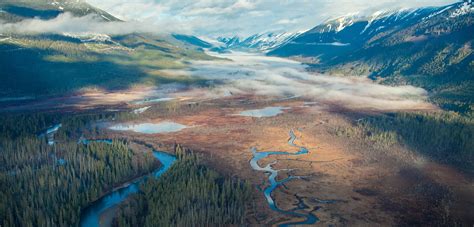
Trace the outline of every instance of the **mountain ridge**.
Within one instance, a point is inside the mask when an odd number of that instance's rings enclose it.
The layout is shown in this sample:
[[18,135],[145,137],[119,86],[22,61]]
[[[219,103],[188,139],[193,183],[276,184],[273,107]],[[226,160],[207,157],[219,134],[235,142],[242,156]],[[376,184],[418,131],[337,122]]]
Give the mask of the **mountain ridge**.
[[474,63],[473,59],[474,33],[474,5],[469,1],[440,7],[431,7],[380,13],[376,16],[358,17],[354,15],[337,18],[318,25],[282,46],[269,52],[267,55],[293,58],[309,65],[311,70],[326,73],[344,75],[362,75],[387,84],[409,84],[422,87],[432,92],[432,99],[442,106],[446,106],[456,103],[454,109],[473,109],[474,89]]
[[274,32],[264,32],[266,33],[261,33],[242,38],[238,36],[228,37],[218,37],[217,41],[223,45],[219,48],[222,50],[241,50],[250,51],[269,52],[289,42],[304,32],[280,32],[282,33]]
[[[22,33],[8,32],[0,35],[0,72],[0,81],[0,95],[4,97],[20,97],[24,96],[35,97],[62,95],[89,87],[94,87],[113,90],[124,89],[138,85],[146,85],[155,86],[168,83],[201,83],[201,81],[188,78],[175,78],[164,75],[159,69],[171,68],[176,69],[186,67],[187,62],[191,60],[208,60],[213,58],[204,53],[201,47],[181,40],[177,37],[147,33],[105,34],[97,33],[71,33],[58,31],[49,33]],[[122,22],[104,11],[96,8],[82,1],[58,1],[46,0],[38,1],[22,0],[16,1],[8,0],[0,2],[0,22],[5,23],[15,23],[30,19],[49,20],[56,18],[65,13],[69,13],[76,17],[80,17],[88,15],[96,15],[98,23],[113,23],[119,27]]]
[[21,21],[25,19],[31,19],[35,18],[44,19],[52,19],[63,13],[68,12],[77,17],[93,14],[104,21],[122,21],[105,11],[95,7],[82,0],[3,0],[0,4],[0,20],[12,23]]

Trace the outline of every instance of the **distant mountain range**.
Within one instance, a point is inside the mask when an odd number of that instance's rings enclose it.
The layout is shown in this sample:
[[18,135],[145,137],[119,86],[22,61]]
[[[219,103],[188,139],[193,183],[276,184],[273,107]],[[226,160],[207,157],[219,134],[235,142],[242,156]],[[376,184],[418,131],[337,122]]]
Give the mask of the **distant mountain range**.
[[288,41],[283,45],[270,51],[268,55],[294,58],[310,65],[312,70],[327,73],[332,73],[346,75],[368,75],[375,80],[389,84],[411,84],[423,87],[433,93],[432,99],[444,106],[459,109],[473,108],[474,90],[474,58],[473,54],[474,36],[474,7],[471,0],[441,7],[431,7],[393,11],[381,11],[368,16],[353,14],[330,20]]
[[237,36],[231,37],[230,38],[224,37],[218,37],[217,40],[221,43],[220,50],[232,50],[251,51],[268,52],[284,45],[294,39],[304,32],[296,32],[292,33],[288,32],[278,33],[269,32],[267,33],[257,34],[250,36],[246,38],[241,38]]
[[[387,44],[394,45],[402,43],[414,43],[422,41],[427,41],[431,38],[437,38],[457,30],[463,29],[470,25],[470,21],[464,21],[465,17],[469,19],[473,12],[472,4],[466,3],[460,3],[442,7],[433,7],[414,9],[406,9],[395,11],[379,11],[369,16],[358,14],[351,14],[327,21],[302,34],[279,48],[273,50],[270,54],[285,56],[293,56],[297,55],[306,56],[318,56],[318,60],[323,61],[332,61],[336,57],[344,57],[343,55],[362,48],[367,48]],[[446,28],[452,25],[463,26],[463,28]],[[443,27],[435,28],[435,26],[445,26]]]

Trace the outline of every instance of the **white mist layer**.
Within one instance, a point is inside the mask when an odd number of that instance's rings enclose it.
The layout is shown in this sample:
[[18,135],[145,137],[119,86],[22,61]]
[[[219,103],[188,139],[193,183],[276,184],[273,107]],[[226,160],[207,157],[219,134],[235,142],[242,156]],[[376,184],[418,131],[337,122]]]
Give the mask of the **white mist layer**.
[[359,77],[339,77],[308,73],[306,67],[298,62],[286,59],[243,53],[234,53],[227,54],[210,53],[218,57],[226,58],[233,61],[195,61],[192,66],[192,70],[187,72],[177,71],[176,74],[185,74],[216,81],[216,87],[213,91],[224,96],[230,94],[244,94],[283,97],[300,97],[328,104],[332,104],[351,109],[370,109],[386,111],[395,110],[404,110],[433,109],[432,105],[426,102],[427,93],[424,89],[411,86],[402,86],[394,87],[377,84],[367,78]]

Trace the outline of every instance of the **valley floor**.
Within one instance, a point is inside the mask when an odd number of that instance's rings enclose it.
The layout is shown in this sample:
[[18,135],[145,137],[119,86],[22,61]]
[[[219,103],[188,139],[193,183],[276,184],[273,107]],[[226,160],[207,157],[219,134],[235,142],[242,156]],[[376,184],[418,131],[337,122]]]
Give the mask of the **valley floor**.
[[[202,154],[207,164],[222,173],[248,180],[255,186],[253,206],[247,218],[249,223],[258,224],[277,224],[296,221],[302,221],[295,217],[275,212],[270,209],[260,189],[266,187],[267,177],[261,172],[254,171],[250,166],[252,155],[251,148],[255,147],[260,151],[285,151],[296,152],[297,149],[288,145],[289,133],[293,128],[297,137],[295,144],[309,148],[309,154],[296,156],[270,156],[259,163],[261,167],[274,162],[273,169],[280,169],[278,181],[290,175],[303,177],[288,182],[274,191],[273,196],[278,207],[284,210],[298,209],[298,204],[308,206],[299,212],[311,212],[320,219],[317,224],[322,226],[333,225],[370,226],[389,225],[449,225],[454,223],[468,225],[474,224],[474,218],[470,212],[474,207],[474,182],[472,178],[449,166],[438,164],[398,143],[388,147],[379,147],[361,140],[337,134],[337,128],[351,128],[361,117],[380,114],[369,111],[355,113],[350,111],[332,108],[327,105],[307,102],[297,99],[275,101],[265,97],[244,96],[190,102],[164,103],[152,105],[153,107],[127,123],[145,123],[173,122],[190,126],[178,132],[162,134],[144,134],[127,131],[116,131],[106,130],[106,138],[127,138],[144,142],[166,150],[171,150],[174,144],[178,143]],[[264,108],[270,106],[279,106],[288,108],[277,116],[256,118],[238,115],[241,111]],[[123,109],[140,106],[118,105],[113,108]]]
[[[136,87],[123,91],[83,90],[70,96],[18,101],[1,102],[0,111],[22,112],[53,111],[72,113],[90,111],[98,113],[113,112],[129,113],[130,117],[96,124],[102,128],[100,135],[84,135],[88,139],[121,138],[143,142],[164,150],[172,151],[174,145],[178,144],[202,154],[206,164],[230,177],[234,176],[251,182],[254,187],[252,206],[246,220],[252,224],[281,224],[305,220],[294,216],[271,210],[261,189],[267,188],[268,176],[251,168],[250,161],[253,156],[251,149],[255,147],[259,151],[279,151],[298,152],[297,148],[288,144],[290,137],[288,132],[294,130],[297,145],[307,148],[310,153],[295,156],[289,155],[271,155],[257,163],[263,167],[271,164],[273,168],[279,170],[278,181],[290,176],[297,177],[277,188],[272,195],[278,208],[289,211],[312,213],[319,218],[317,225],[385,226],[398,225],[474,225],[474,217],[471,212],[474,208],[474,182],[472,176],[451,166],[439,164],[399,141],[385,146],[340,132],[354,130],[361,119],[390,112],[404,111],[440,112],[435,106],[424,101],[406,99],[406,94],[424,97],[424,90],[412,87],[395,88],[373,84],[360,78],[331,78],[309,74],[295,62],[258,56],[237,55],[235,63],[224,62],[225,67],[218,67],[212,63],[205,63],[192,72],[211,77],[253,78],[245,84],[232,81],[217,94],[215,90],[196,88],[179,90],[179,86],[166,88]],[[170,132],[149,134],[126,131],[113,131],[108,128],[116,124],[164,123]],[[243,90],[256,82],[267,89],[258,95],[247,92],[232,94],[234,90]],[[277,99],[270,96],[276,88],[291,93],[291,97]],[[268,75],[281,74],[277,79],[265,77],[267,68],[274,69]],[[315,90],[310,99],[298,94]],[[273,115],[261,109],[275,106]],[[253,118],[241,112],[254,113]],[[369,85],[371,92],[365,91]],[[302,91],[293,87],[307,89]]]

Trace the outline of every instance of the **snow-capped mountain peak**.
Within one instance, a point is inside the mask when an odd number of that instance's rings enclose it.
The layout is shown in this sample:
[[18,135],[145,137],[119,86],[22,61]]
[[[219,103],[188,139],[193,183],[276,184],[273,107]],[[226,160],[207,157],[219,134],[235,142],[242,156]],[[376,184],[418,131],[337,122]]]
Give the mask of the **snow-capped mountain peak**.
[[457,9],[453,12],[451,13],[450,17],[452,18],[465,15],[474,12],[474,4],[472,0],[467,0],[469,1],[464,1],[464,3]]
[[225,49],[242,49],[253,50],[263,52],[267,52],[279,47],[289,42],[305,31],[299,32],[281,32],[283,33],[270,32],[258,34],[253,35],[245,38],[241,38],[237,36],[231,37],[230,38],[226,37],[220,37],[216,40],[224,44]]
[[474,8],[471,0],[462,3],[458,3],[442,7],[405,8],[401,8],[396,10],[380,10],[368,15],[358,12],[346,14],[346,15],[330,19],[325,22],[321,25],[314,28],[313,31],[318,33],[325,32],[332,32],[337,33],[341,32],[357,23],[367,23],[360,33],[361,34],[370,34],[395,24],[415,22],[421,20],[427,20],[434,17],[455,9],[453,13],[452,11],[450,17],[454,17],[464,15],[468,13],[474,12]]

